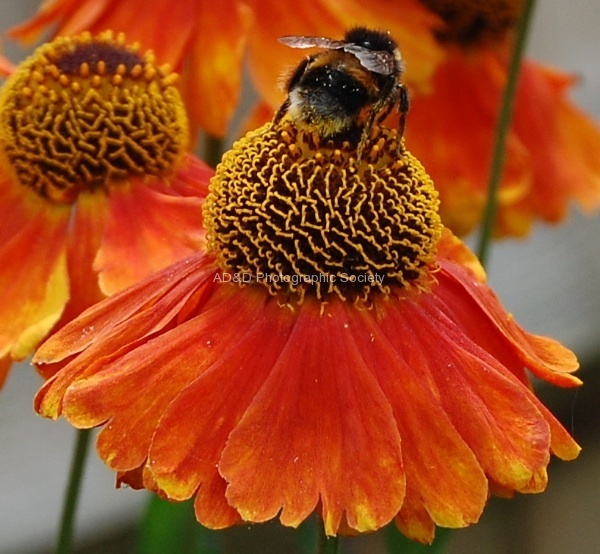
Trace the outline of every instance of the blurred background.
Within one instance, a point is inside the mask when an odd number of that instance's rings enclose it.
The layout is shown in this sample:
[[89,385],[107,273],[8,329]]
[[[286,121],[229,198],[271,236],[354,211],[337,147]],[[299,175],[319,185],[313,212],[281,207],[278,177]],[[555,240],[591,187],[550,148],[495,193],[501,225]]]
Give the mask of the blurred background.
[[[539,225],[526,240],[507,240],[493,245],[488,271],[489,280],[506,307],[528,331],[552,336],[576,351],[582,362],[580,376],[586,384],[579,391],[539,389],[539,394],[584,448],[579,460],[566,464],[553,459],[548,490],[542,495],[522,496],[510,501],[493,499],[478,525],[450,533],[448,553],[481,552],[488,554],[563,554],[600,552],[600,436],[598,432],[600,415],[600,292],[600,216],[585,216],[574,210],[567,222],[555,228]],[[42,382],[31,366],[25,362],[13,369],[0,396],[0,554],[44,554],[52,551],[74,439],[74,430],[63,421],[49,422],[33,414],[32,398]],[[596,0],[579,0],[575,3],[547,0],[538,3],[529,53],[536,58],[579,75],[580,83],[573,95],[578,104],[600,121],[600,66],[599,45],[600,12]],[[81,553],[132,552],[135,529],[149,497],[143,492],[114,488],[114,475],[92,454],[86,472],[78,520],[76,543]],[[223,534],[230,553],[295,553],[290,533],[273,524],[234,529]],[[2,31],[34,14],[39,0],[0,0],[0,27]],[[344,540],[341,554],[383,553],[381,534]],[[4,40],[4,54],[16,63],[28,53]]]

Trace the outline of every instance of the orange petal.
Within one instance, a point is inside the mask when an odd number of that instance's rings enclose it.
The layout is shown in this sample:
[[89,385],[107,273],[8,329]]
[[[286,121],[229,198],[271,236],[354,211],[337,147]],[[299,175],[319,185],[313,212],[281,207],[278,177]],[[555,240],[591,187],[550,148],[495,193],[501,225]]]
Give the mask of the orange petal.
[[[98,437],[97,449],[101,457],[113,470],[124,471],[138,467],[147,457],[151,439],[159,420],[169,404],[183,389],[216,361],[235,338],[240,322],[249,317],[249,312],[235,307],[228,287],[221,287],[204,308],[203,314],[138,347],[132,352],[126,353],[111,363],[105,363],[101,370],[71,384],[65,392],[63,403],[63,412],[66,418],[76,426],[91,427],[110,420]],[[235,312],[238,326],[232,325],[218,333],[220,323],[224,317],[230,317]],[[203,330],[208,338],[201,343],[197,343],[198,329]],[[141,389],[145,391],[142,396],[135,393]],[[237,286],[232,286],[233,291],[237,292]]]
[[9,60],[3,56],[0,55],[0,76],[1,76],[5,77],[10,75],[14,72],[15,68],[15,65]]
[[439,315],[434,326],[422,303],[420,309],[411,314],[405,312],[404,317],[413,329],[421,329],[416,338],[416,345],[435,358],[430,361],[431,373],[435,380],[441,404],[463,438],[476,455],[479,463],[489,477],[502,484],[508,484],[515,490],[528,490],[531,482],[549,461],[550,439],[550,429],[544,418],[535,405],[531,391],[485,351],[476,346],[450,319]]
[[68,279],[66,257],[67,231],[69,219],[69,207],[51,205],[26,195],[21,199],[15,199],[10,188],[2,188],[0,203],[2,207],[0,213],[4,216],[0,241],[0,287],[3,297],[0,321],[0,357],[10,356],[18,361],[27,357],[52,328],[61,315],[68,298]]
[[[225,498],[225,482],[218,472],[218,463],[231,431],[239,421],[271,370],[287,340],[293,319],[289,313],[281,314],[281,309],[275,301],[265,298],[266,292],[258,291],[255,295],[249,288],[233,297],[229,308],[232,312],[221,311],[222,321],[209,321],[204,317],[193,320],[189,344],[206,345],[212,353],[210,360],[205,359],[203,349],[196,347],[193,353],[188,354],[189,362],[198,368],[199,377],[185,388],[171,403],[158,424],[149,453],[149,469],[159,489],[172,499],[181,500],[188,498],[199,488],[195,503],[197,518],[202,524],[211,528],[220,528],[230,525],[239,519],[239,515],[230,507]],[[260,343],[260,355],[255,347]]]
[[[78,319],[68,324],[57,333],[51,336],[38,350],[33,360],[35,364],[51,364],[62,363],[74,354],[80,354],[73,362],[69,363],[42,387],[36,396],[35,409],[46,417],[56,418],[61,414],[63,396],[71,383],[81,377],[95,374],[113,359],[117,359],[166,327],[172,325],[179,313],[186,312],[186,305],[197,306],[202,305],[202,291],[211,283],[214,272],[211,262],[201,254],[170,267],[116,296],[109,298],[85,311]],[[79,421],[79,426],[86,426],[85,421]]]
[[[492,53],[483,50],[473,54],[454,47],[447,47],[445,61],[436,69],[430,94],[414,94],[406,130],[407,144],[424,165],[433,179],[440,194],[440,213],[443,223],[459,235],[467,234],[479,223],[486,198],[494,134],[502,89],[506,77],[504,67]],[[533,182],[529,154],[513,132],[507,138],[504,177],[499,196],[499,205],[509,209],[530,191]]]
[[204,239],[204,231],[201,226],[201,210],[202,200],[197,197],[185,197],[177,195],[169,186],[158,181],[150,182],[142,182],[134,180],[129,187],[112,188],[108,204],[108,214],[101,246],[93,267],[99,274],[100,289],[109,295],[134,283],[146,276],[198,251]]
[[422,311],[421,305],[415,306],[410,298],[393,298],[382,302],[376,313],[368,311],[355,312],[351,326],[354,333],[360,337],[359,348],[366,362],[375,374],[394,411],[395,420],[402,439],[403,457],[408,485],[419,494],[411,500],[410,512],[420,512],[424,509],[435,524],[447,527],[463,527],[478,520],[488,496],[487,480],[480,463],[461,435],[440,399],[434,373],[445,367],[446,361],[436,348],[422,342],[421,334],[437,338],[434,323],[406,321],[406,311]]
[[305,55],[300,52],[278,43],[277,38],[283,35],[310,35],[336,37],[342,37],[345,31],[344,25],[332,11],[329,1],[313,0],[296,3],[292,9],[286,4],[281,2],[249,0],[255,13],[252,30],[248,37],[250,73],[259,95],[272,107],[277,106],[283,101],[285,96],[281,86],[277,86],[291,72]]
[[283,525],[298,526],[320,503],[327,535],[337,534],[343,515],[350,527],[362,532],[379,528],[391,520],[401,506],[405,489],[405,475],[400,452],[400,439],[390,406],[370,370],[365,364],[349,329],[350,323],[339,301],[332,301],[321,316],[318,302],[306,301],[299,309],[291,335],[277,362],[239,424],[232,432],[219,464],[220,471],[229,484],[227,491],[227,501],[248,521],[265,521],[278,515]]
[[[581,380],[569,374],[578,369],[579,365],[574,354],[555,340],[526,333],[502,307],[492,290],[483,283],[474,282],[469,272],[457,264],[441,260],[443,270],[437,275],[438,280],[444,282],[440,289],[440,296],[448,302],[449,308],[461,322],[463,328],[471,330],[471,336],[480,338],[484,347],[500,360],[506,359],[501,350],[510,356],[514,354],[520,358],[524,366],[540,378],[559,386],[572,387],[581,384]],[[508,342],[503,347],[498,345],[497,336]],[[455,291],[454,301],[448,294],[451,290]]]
[[194,40],[190,42],[186,64],[187,71],[182,74],[180,85],[191,121],[214,136],[223,136],[227,131],[228,125],[239,100],[242,83],[242,69],[246,40],[252,19],[250,10],[244,3],[237,0],[224,0],[218,3],[198,2],[194,21],[195,31]]
[[558,222],[566,216],[571,199],[575,198],[587,209],[596,209],[600,204],[600,128],[585,114],[571,103],[566,94],[577,79],[527,59],[522,66],[518,91],[515,103],[514,128],[520,139],[531,152],[531,162],[535,178],[528,209],[547,221]]
[[60,24],[55,35],[66,35],[77,34],[89,28],[106,9],[112,3],[118,3],[110,0],[50,0],[42,3],[37,14],[29,20],[12,28],[9,33],[11,37],[20,39],[26,43],[32,43],[47,27],[59,22]]
[[93,269],[93,263],[101,243],[101,239],[107,217],[107,206],[106,197],[102,194],[91,194],[81,193],[78,198],[73,210],[70,226],[68,241],[68,262],[70,281],[70,298],[61,320],[60,326],[74,318],[87,308],[106,296],[99,289],[97,274]]

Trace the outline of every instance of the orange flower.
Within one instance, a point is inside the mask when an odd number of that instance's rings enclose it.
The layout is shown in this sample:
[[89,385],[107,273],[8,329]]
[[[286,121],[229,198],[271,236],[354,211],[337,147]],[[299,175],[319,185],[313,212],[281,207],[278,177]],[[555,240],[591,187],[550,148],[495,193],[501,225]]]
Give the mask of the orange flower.
[[396,131],[376,126],[360,163],[349,143],[333,146],[286,123],[263,127],[238,142],[216,170],[204,208],[207,248],[89,309],[47,341],[35,355],[36,364],[66,364],[37,394],[35,408],[46,417],[64,416],[77,428],[104,426],[98,437],[98,453],[124,484],[151,489],[174,501],[195,497],[196,517],[206,526],[219,529],[242,521],[259,522],[278,517],[284,525],[297,526],[314,511],[320,512],[328,535],[351,530],[367,533],[394,520],[405,535],[426,543],[433,539],[435,526],[463,527],[477,521],[491,493],[540,492],[546,487],[550,452],[567,461],[576,457],[580,448],[533,394],[525,369],[557,386],[577,386],[575,355],[551,339],[528,334],[516,324],[484,282],[484,272],[470,252],[439,223],[437,195],[421,164],[398,143]]
[[[440,193],[443,223],[461,236],[469,233],[480,223],[486,200],[493,142],[497,126],[501,98],[507,76],[508,54],[512,46],[512,31],[521,9],[522,0],[496,0],[488,2],[474,2],[470,0],[422,0],[420,7],[412,0],[402,0],[393,11],[382,2],[364,7],[361,14],[367,25],[389,29],[400,45],[406,62],[405,79],[412,93],[406,133],[410,147],[428,168]],[[512,130],[508,138],[504,175],[500,191],[495,236],[525,236],[537,219],[555,223],[565,218],[571,200],[576,200],[587,210],[596,209],[600,203],[600,130],[593,121],[570,102],[568,95],[575,78],[527,59],[523,65],[515,105]],[[272,111],[282,102],[281,93],[272,90],[272,74],[264,75],[273,68],[256,63],[253,68],[264,103],[255,109],[248,120],[248,129],[260,125],[272,117]],[[276,37],[266,29],[252,40],[264,51],[269,48],[269,42],[261,42],[266,35],[271,42]],[[293,28],[296,32],[306,35],[304,21]],[[331,29],[331,37],[340,38],[344,31]],[[436,35],[438,41],[433,45],[424,41]],[[340,15],[336,14],[340,22],[353,23]],[[402,15],[401,21],[396,21],[396,14]],[[355,7],[346,13],[357,13]],[[303,55],[296,53],[295,62]]]
[[139,41],[144,48],[152,48],[159,60],[170,65],[181,74],[180,86],[194,130],[200,128],[215,136],[224,136],[239,99],[242,82],[242,66],[247,46],[252,77],[260,94],[276,105],[282,101],[282,91],[277,89],[282,67],[290,67],[296,64],[297,53],[277,42],[276,38],[286,34],[307,34],[329,36],[342,36],[346,28],[355,25],[384,26],[407,44],[405,55],[414,68],[414,74],[420,84],[428,80],[440,58],[440,50],[430,32],[437,18],[433,17],[414,0],[405,0],[402,10],[390,9],[390,0],[373,0],[366,9],[364,1],[352,0],[341,4],[327,0],[308,0],[294,5],[268,0],[229,0],[217,3],[198,0],[155,0],[151,3],[140,0],[50,0],[42,3],[37,16],[12,30],[12,36],[28,41],[37,38],[46,27],[54,26],[56,35],[76,34],[85,30],[97,33],[107,29],[125,32],[130,40]]
[[207,192],[208,168],[192,156],[184,154],[188,139],[187,122],[180,96],[172,84],[174,76],[155,66],[151,55],[142,55],[108,33],[94,39],[87,34],[69,39],[59,39],[41,47],[13,73],[0,92],[0,253],[2,302],[0,306],[0,383],[4,380],[11,361],[26,358],[54,327],[62,325],[94,302],[191,253],[201,245],[204,233],[198,218],[203,195]]
[[[480,222],[487,193],[487,181],[491,165],[491,150],[498,118],[501,96],[506,83],[509,51],[512,47],[512,31],[522,5],[522,0],[496,0],[486,3],[469,0],[421,0],[444,19],[445,25],[439,29],[440,43],[445,46],[446,59],[438,68],[434,76],[430,94],[414,94],[407,132],[407,139],[416,155],[426,164],[440,192],[442,220],[458,234],[467,234]],[[586,210],[600,206],[600,129],[568,100],[568,92],[576,79],[527,59],[522,68],[515,103],[512,127],[508,140],[504,174],[499,194],[498,215],[495,231],[498,236],[524,236],[537,218],[555,224],[565,217],[571,200],[577,200]]]

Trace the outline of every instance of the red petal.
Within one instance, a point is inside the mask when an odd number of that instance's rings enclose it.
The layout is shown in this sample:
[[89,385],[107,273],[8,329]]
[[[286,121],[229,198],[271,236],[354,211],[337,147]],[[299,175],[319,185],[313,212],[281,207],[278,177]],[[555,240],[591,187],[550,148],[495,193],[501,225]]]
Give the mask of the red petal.
[[[477,457],[479,463],[489,477],[502,484],[507,484],[516,490],[529,490],[532,481],[549,462],[550,430],[546,421],[535,405],[531,391],[486,352],[473,343],[451,320],[440,313],[436,314],[437,307],[429,305],[429,297],[421,299],[419,307],[411,310],[403,309],[403,319],[413,329],[417,330],[413,344],[422,352],[427,352],[429,372],[435,381],[435,387],[439,392],[439,401],[458,431]],[[390,319],[390,334],[401,322],[397,313],[392,313]]]
[[[436,294],[448,304],[448,310],[463,329],[487,350],[500,360],[516,356],[526,368],[530,370],[538,377],[559,386],[572,387],[582,384],[579,379],[569,374],[577,369],[579,365],[574,354],[555,340],[526,333],[503,308],[492,290],[484,284],[473,279],[469,271],[458,264],[441,260],[442,271],[436,275],[440,285]],[[515,367],[523,375],[522,371],[516,363],[507,363],[506,367]]]
[[413,491],[418,491],[409,510],[417,512],[425,510],[436,524],[447,527],[463,527],[478,520],[488,496],[487,480],[480,463],[465,441],[450,414],[446,414],[435,380],[435,373],[445,366],[446,360],[440,356],[437,348],[423,342],[421,336],[429,334],[436,336],[435,325],[427,320],[407,323],[407,313],[424,310],[421,306],[415,306],[409,298],[382,301],[375,314],[370,311],[356,312],[351,320],[353,332],[360,337],[359,348],[366,362],[375,374],[394,411],[395,420],[402,439],[404,462],[407,482]]
[[201,305],[203,292],[211,282],[215,271],[211,261],[201,254],[172,266],[119,294],[91,307],[78,318],[50,337],[39,349],[34,358],[36,364],[58,363],[76,354],[80,354],[42,387],[36,397],[35,407],[43,416],[55,418],[61,414],[63,396],[67,388],[75,379],[96,373],[112,360],[135,348],[154,334],[173,324],[189,303],[195,306]]
[[[158,486],[170,498],[181,500],[188,498],[200,487],[195,503],[197,516],[200,522],[211,528],[225,527],[238,520],[239,516],[227,503],[225,497],[225,482],[217,470],[219,459],[231,431],[237,424],[271,370],[288,338],[294,315],[288,312],[281,313],[281,307],[264,292],[245,289],[239,291],[229,306],[231,313],[223,312],[224,320],[209,322],[202,318],[193,321],[194,335],[190,342],[200,346],[209,343],[211,350],[218,350],[208,363],[198,348],[187,356],[200,368],[208,368],[172,401],[161,419],[153,439],[149,455],[149,468]],[[260,356],[256,346],[260,345]]]
[[292,333],[276,364],[239,424],[231,434],[219,465],[221,473],[229,483],[226,499],[248,521],[264,521],[280,514],[281,523],[296,526],[314,511],[320,499],[326,534],[336,534],[344,514],[350,527],[359,531],[373,530],[389,522],[399,510],[404,496],[405,480],[400,448],[400,439],[389,404],[365,363],[351,333],[350,325],[340,301],[334,301],[322,310],[318,302],[307,301],[300,307]]
[[172,189],[159,181],[145,182],[134,180],[129,187],[112,188],[109,200],[109,211],[101,248],[94,264],[94,269],[99,272],[100,287],[108,296],[173,263],[198,251],[203,241],[204,231],[201,226],[201,211],[202,199],[195,197],[183,197],[176,195]]
[[[241,305],[236,293],[240,292],[236,285],[218,287],[203,308],[202,314],[166,332],[107,364],[93,375],[87,375],[71,384],[64,395],[63,412],[66,418],[76,426],[91,427],[110,420],[98,437],[98,452],[110,467],[119,471],[129,470],[140,465],[147,456],[151,438],[158,423],[171,401],[186,387],[222,356],[236,339],[240,328],[252,313],[253,304]],[[231,323],[226,326],[222,323],[231,318]],[[143,389],[144,395],[136,394]]]

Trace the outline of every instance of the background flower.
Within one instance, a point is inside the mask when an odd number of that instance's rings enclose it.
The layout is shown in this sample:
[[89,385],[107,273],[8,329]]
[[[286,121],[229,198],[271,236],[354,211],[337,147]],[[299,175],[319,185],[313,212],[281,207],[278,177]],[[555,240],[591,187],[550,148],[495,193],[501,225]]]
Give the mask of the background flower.
[[194,251],[203,242],[200,208],[207,189],[208,171],[204,164],[185,151],[188,143],[187,121],[181,100],[168,75],[155,65],[151,56],[140,54],[109,34],[95,38],[85,35],[60,39],[39,48],[6,82],[0,92],[0,259],[3,269],[0,278],[4,299],[0,306],[0,383],[12,361],[26,358],[47,334],[101,298]]

